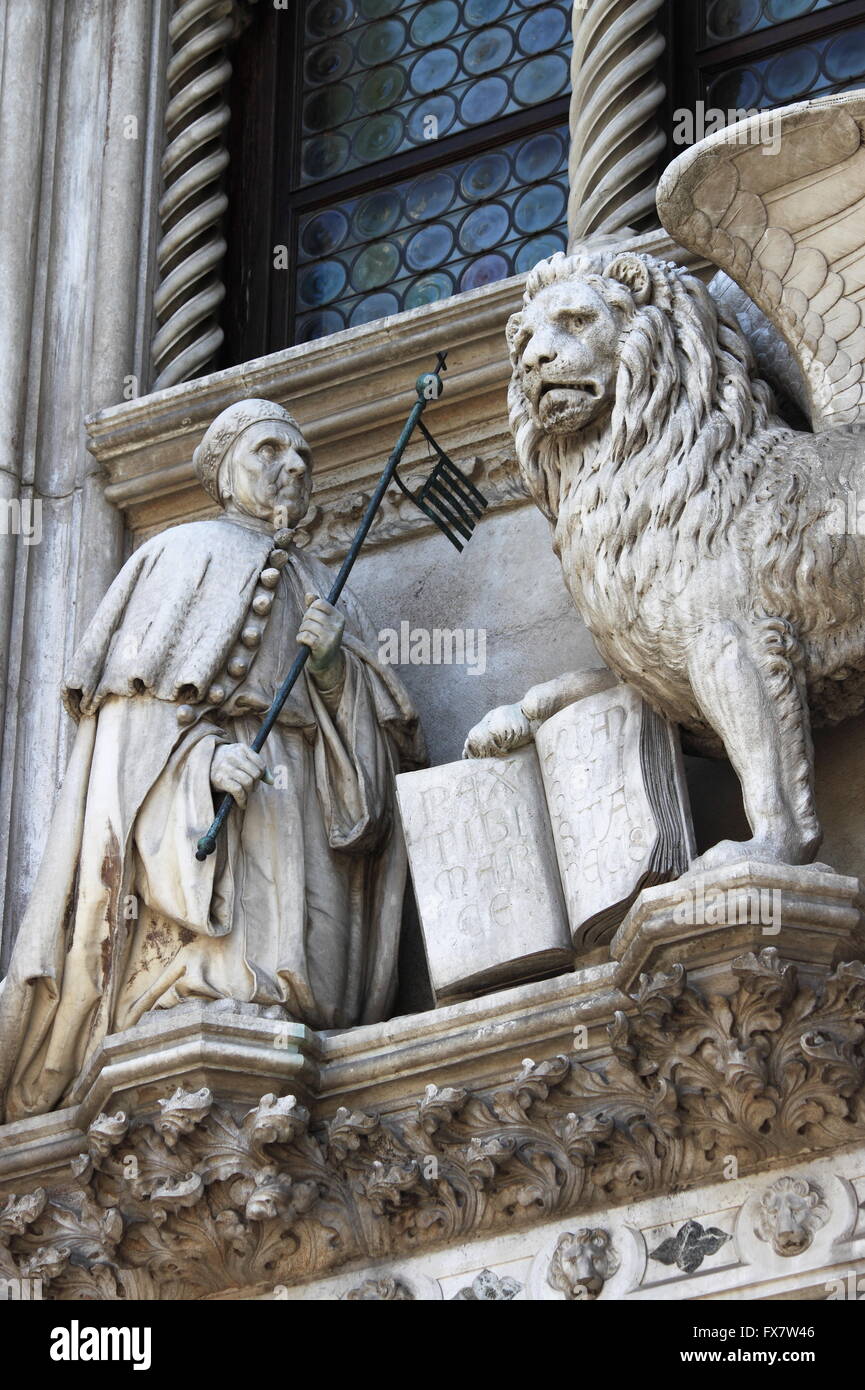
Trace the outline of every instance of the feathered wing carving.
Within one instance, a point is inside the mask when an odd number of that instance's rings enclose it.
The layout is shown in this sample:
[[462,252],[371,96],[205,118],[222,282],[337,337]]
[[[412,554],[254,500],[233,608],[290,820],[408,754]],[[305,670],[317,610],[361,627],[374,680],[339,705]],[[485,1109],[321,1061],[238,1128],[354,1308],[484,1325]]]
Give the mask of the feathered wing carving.
[[713,261],[747,293],[788,343],[802,370],[806,405],[815,431],[865,421],[865,94],[862,90],[772,111],[772,143],[759,143],[760,132],[766,133],[766,113],[731,126],[682,153],[665,171],[656,195],[660,217],[668,233],[684,247]]

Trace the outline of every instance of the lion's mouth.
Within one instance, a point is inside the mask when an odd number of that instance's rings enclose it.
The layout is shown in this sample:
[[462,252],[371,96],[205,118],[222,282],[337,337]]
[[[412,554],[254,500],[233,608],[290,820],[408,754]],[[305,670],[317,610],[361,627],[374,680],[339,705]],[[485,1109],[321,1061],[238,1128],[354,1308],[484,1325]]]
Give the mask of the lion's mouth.
[[558,396],[565,400],[574,396],[598,400],[601,396],[601,387],[596,381],[581,381],[572,383],[558,382],[542,382],[539,396],[539,401],[551,396]]

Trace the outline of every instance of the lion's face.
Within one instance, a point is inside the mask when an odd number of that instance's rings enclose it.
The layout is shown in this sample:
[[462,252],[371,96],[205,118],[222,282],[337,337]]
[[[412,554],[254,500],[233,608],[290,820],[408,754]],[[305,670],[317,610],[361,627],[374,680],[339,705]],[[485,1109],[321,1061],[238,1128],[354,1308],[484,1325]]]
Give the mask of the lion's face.
[[582,278],[554,283],[536,294],[529,304],[510,319],[507,332],[515,374],[519,379],[535,424],[547,433],[568,436],[581,431],[611,410],[614,399],[622,321],[622,312],[607,302],[602,293]]

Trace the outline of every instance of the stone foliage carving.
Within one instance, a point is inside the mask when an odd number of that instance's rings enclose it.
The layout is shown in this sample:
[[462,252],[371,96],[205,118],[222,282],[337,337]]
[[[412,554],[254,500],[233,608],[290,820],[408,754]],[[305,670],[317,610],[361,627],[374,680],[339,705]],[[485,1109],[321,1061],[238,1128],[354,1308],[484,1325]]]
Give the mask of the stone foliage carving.
[[808,1179],[783,1176],[774,1182],[762,1196],[755,1230],[759,1238],[770,1243],[776,1254],[790,1257],[803,1253],[811,1244],[815,1234],[828,1220],[830,1210],[820,1185]]
[[[357,1258],[379,1259],[580,1210],[604,1207],[722,1176],[726,1155],[736,1155],[741,1171],[776,1157],[830,1148],[865,1135],[865,967],[843,964],[817,989],[805,983],[769,949],[736,961],[738,987],[732,998],[706,996],[688,984],[683,969],[642,979],[629,1010],[611,1024],[612,1055],[585,1064],[575,1055],[524,1065],[512,1082],[489,1093],[429,1086],[412,1113],[382,1116],[343,1108],[319,1126],[295,1097],[268,1095],[245,1116],[213,1101],[208,1091],[176,1092],[161,1103],[155,1116],[100,1115],[69,1181],[46,1191],[9,1196],[0,1213],[0,1256],[6,1277],[40,1274],[53,1298],[201,1298],[232,1288],[266,1289],[311,1278]],[[565,1279],[585,1255],[597,1280],[612,1273],[611,1253],[590,1248],[584,1252],[562,1244],[559,1263]]]
[[613,1249],[609,1232],[601,1228],[582,1228],[575,1233],[565,1232],[559,1238],[552,1256],[546,1280],[551,1287],[563,1293],[567,1301],[584,1301],[596,1299],[602,1291],[604,1284],[619,1267],[619,1261]]

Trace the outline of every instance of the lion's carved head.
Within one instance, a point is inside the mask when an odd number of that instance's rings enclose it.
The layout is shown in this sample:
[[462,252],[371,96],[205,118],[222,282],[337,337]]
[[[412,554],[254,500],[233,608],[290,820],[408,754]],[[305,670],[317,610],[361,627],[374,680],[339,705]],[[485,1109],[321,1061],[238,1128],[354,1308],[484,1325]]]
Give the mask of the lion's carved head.
[[758,376],[750,348],[733,316],[715,302],[704,285],[679,267],[647,255],[587,247],[569,256],[560,253],[534,267],[528,278],[521,310],[512,316],[506,330],[513,372],[508,400],[520,471],[535,501],[552,520],[557,512],[561,476],[586,448],[600,450],[615,469],[635,459],[642,480],[652,473],[671,479],[687,450],[691,450],[689,492],[694,492],[694,467],[704,479],[722,451],[734,456],[766,422],[773,405],[771,391]]
[[[613,409],[622,335],[637,306],[646,303],[650,292],[650,278],[646,262],[635,256],[617,256],[603,273],[581,270],[579,261],[571,273],[548,279],[536,271],[522,311],[512,316],[506,330],[512,365],[535,425],[546,434],[567,436],[575,434]],[[546,263],[555,273],[564,270],[561,260]]]

